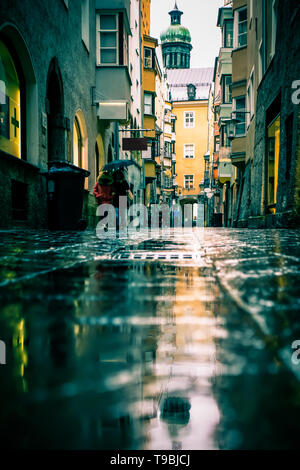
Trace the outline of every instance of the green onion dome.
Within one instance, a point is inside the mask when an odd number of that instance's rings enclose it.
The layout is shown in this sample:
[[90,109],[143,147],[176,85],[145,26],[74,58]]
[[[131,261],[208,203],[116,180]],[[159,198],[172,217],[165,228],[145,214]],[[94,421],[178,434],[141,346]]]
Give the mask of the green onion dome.
[[162,44],[170,42],[171,43],[178,42],[191,43],[191,36],[189,30],[185,27],[179,24],[173,24],[175,25],[170,25],[170,27],[164,32],[160,36]]

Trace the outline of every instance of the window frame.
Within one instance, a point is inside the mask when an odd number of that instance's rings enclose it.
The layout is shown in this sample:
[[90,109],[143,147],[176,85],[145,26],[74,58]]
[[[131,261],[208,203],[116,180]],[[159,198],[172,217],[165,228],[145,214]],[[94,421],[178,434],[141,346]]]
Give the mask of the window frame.
[[[234,23],[234,48],[238,49],[239,48],[247,47],[248,43],[248,10],[247,6],[245,6],[235,10]],[[246,20],[240,21],[239,20],[239,15],[246,10],[247,16]],[[242,33],[239,32],[239,28],[242,23],[246,23],[246,32]],[[244,44],[240,44],[240,40],[239,40],[241,36],[246,36],[246,43]]]
[[[155,114],[155,98],[153,93],[146,91],[144,93],[144,115],[154,116]],[[146,112],[146,106],[145,108],[146,103],[145,100],[146,96],[150,96],[151,98],[151,113]]]
[[[152,48],[148,47],[149,46],[144,46],[144,68],[148,70],[149,69],[153,69],[153,52]],[[150,66],[146,65],[146,59],[150,59]],[[150,56],[146,58],[146,51],[149,52],[150,50]]]
[[[232,102],[232,92],[231,88],[232,84],[232,75],[228,74],[224,74],[222,77],[222,104],[231,104]],[[229,101],[225,100],[226,92],[226,87],[228,86],[228,91],[230,99]],[[226,80],[229,76],[230,78],[230,84],[231,85],[226,85]]]
[[[186,143],[185,145],[184,143],[183,154],[185,159],[195,159],[195,144],[193,143]],[[192,152],[188,153],[187,148],[188,147],[192,147]]]
[[[190,175],[191,174],[184,174],[184,189],[188,190],[193,189],[195,189],[195,181],[194,174]],[[186,183],[188,182],[187,179],[186,178],[188,177],[193,179],[188,183],[192,183],[192,186],[187,186]]]
[[[116,66],[128,66],[128,36],[126,30],[124,26],[124,20],[122,20],[122,12],[114,12],[98,11],[96,15],[96,33],[97,39],[96,38],[97,53],[97,66],[105,67]],[[116,46],[105,47],[101,47],[101,33],[115,33],[116,39]],[[116,19],[116,29],[101,29],[101,16],[114,16]],[[101,61],[101,50],[116,50],[116,61],[108,63]],[[120,43],[121,41],[122,53],[122,60],[120,60],[121,52]],[[122,33],[122,37],[120,36]]]
[[[226,48],[233,48],[234,40],[234,20],[232,19],[226,19],[225,21],[224,19],[223,36],[223,47]],[[226,36],[227,36],[226,32],[226,28],[228,24],[228,23],[232,23],[232,40],[231,45],[227,45],[227,41]]]
[[[194,128],[195,126],[195,111],[184,111],[184,128]],[[186,115],[190,114],[191,116],[189,117]],[[191,124],[193,125],[190,125]]]
[[[247,99],[246,95],[242,95],[235,97],[233,100],[233,110],[235,114],[236,119],[240,111],[243,112],[243,111],[247,111]],[[236,131],[235,138],[245,137],[246,136],[247,128],[247,122],[246,118],[247,114],[245,113],[242,114],[243,118],[243,121],[242,121],[237,124],[236,125]],[[245,103],[244,108],[239,108],[239,110],[237,110],[236,104],[237,100],[245,99]],[[237,133],[237,127],[243,125],[244,127],[244,132],[240,133]]]

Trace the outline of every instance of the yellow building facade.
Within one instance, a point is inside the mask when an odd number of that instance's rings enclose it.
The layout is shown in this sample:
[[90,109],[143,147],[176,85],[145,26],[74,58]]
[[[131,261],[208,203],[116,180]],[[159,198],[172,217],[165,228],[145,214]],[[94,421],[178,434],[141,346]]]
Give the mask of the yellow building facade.
[[204,180],[204,156],[208,148],[208,100],[202,100],[200,101],[185,101],[173,102],[173,113],[176,117],[176,164],[175,168],[176,174],[176,179],[178,184],[177,193],[178,197],[196,196],[200,195],[200,185]]

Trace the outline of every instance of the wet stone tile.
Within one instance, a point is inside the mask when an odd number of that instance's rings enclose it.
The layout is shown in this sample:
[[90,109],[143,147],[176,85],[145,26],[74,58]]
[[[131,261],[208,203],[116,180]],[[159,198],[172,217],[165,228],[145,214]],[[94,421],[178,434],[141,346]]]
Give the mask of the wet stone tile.
[[[291,340],[299,337],[299,233],[295,231],[258,231],[219,229],[195,229],[186,234],[179,231],[155,237],[141,233],[134,239],[101,241],[91,232],[66,234],[61,233],[14,231],[0,233],[1,280],[0,337],[7,344],[7,364],[0,366],[1,389],[0,430],[1,448],[129,449],[237,449],[298,448],[298,424],[300,413],[300,396],[299,379],[291,364]],[[122,253],[131,257],[116,261],[113,256]]]

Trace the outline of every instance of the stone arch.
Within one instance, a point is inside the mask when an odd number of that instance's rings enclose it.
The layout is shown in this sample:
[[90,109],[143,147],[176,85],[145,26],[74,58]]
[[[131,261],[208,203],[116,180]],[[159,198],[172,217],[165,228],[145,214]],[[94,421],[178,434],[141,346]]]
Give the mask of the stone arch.
[[39,136],[38,131],[39,127],[38,122],[38,91],[36,78],[30,53],[25,40],[20,31],[14,24],[7,22],[0,26],[0,38],[6,45],[13,56],[16,63],[17,71],[22,83],[21,96],[21,119],[24,124],[24,131],[21,135],[21,158],[28,160],[31,164],[39,165]]
[[[74,118],[73,127],[73,138],[74,136],[74,125],[76,122],[79,127],[82,149],[82,153],[80,161],[74,161],[74,152],[73,154],[73,164],[87,170],[88,168],[88,136],[86,122],[84,116],[84,115],[81,109],[79,109],[76,113]],[[73,150],[74,151],[74,147]]]
[[[80,108],[76,113],[74,118],[73,125],[73,164],[82,168],[88,170],[88,136],[86,123],[84,115]],[[76,129],[79,134],[81,150],[81,155],[80,160],[74,162],[74,133]],[[85,189],[88,189],[88,178],[85,178]]]
[[64,102],[63,83],[57,58],[56,57],[51,60],[48,71],[47,80],[46,104],[48,136],[48,161],[57,161],[55,160],[64,161],[65,159],[65,130],[66,126],[64,120]]

